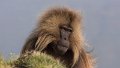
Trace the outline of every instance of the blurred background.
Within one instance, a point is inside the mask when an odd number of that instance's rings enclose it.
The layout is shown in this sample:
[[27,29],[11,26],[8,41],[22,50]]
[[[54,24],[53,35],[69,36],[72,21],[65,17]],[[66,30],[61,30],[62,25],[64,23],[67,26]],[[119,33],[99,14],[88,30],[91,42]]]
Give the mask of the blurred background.
[[8,58],[10,54],[10,53],[14,53],[19,54],[22,47],[26,39],[36,24],[38,15],[40,15],[45,10],[50,7],[57,6],[65,6],[73,8],[78,10],[82,13],[84,26],[84,34],[86,41],[91,47],[89,48],[93,49],[92,48],[94,49],[93,54],[97,61],[97,68],[120,68],[120,35],[120,0],[0,0],[0,53],[6,58]]

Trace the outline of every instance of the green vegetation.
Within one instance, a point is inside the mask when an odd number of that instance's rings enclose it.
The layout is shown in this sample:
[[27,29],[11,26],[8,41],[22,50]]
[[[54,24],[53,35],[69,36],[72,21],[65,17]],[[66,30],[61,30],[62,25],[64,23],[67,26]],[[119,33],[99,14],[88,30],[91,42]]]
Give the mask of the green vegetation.
[[0,68],[10,68],[12,67],[8,64],[7,63],[0,55]]
[[7,61],[5,61],[1,56],[0,59],[0,68],[67,68],[58,61],[60,60],[56,60],[52,58],[52,57],[42,53],[37,54],[39,53],[34,53],[36,54],[28,55],[24,56],[16,60],[11,60],[11,59]]

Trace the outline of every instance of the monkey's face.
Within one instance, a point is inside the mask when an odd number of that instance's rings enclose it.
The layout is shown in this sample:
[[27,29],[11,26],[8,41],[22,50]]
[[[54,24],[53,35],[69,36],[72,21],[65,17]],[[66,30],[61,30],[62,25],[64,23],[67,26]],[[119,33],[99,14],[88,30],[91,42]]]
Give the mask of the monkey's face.
[[69,27],[65,25],[63,26],[62,26],[58,29],[60,29],[60,39],[57,43],[57,46],[56,44],[54,48],[55,52],[56,52],[61,55],[65,54],[70,47],[70,45],[69,38],[72,31],[72,28]]

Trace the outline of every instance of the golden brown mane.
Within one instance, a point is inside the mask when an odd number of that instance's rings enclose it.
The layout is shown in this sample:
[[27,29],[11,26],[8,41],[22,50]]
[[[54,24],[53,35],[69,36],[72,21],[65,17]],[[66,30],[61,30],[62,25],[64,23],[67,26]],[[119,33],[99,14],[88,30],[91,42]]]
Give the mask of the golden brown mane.
[[[23,53],[27,50],[29,51],[30,49],[28,48],[32,48],[31,46],[35,46],[36,42],[38,45],[41,41],[42,40],[38,38],[42,38],[43,40],[42,44],[40,45],[39,46],[40,51],[44,50],[50,42],[57,40],[61,37],[58,36],[60,35],[59,30],[59,26],[63,25],[64,24],[69,24],[69,25],[73,30],[70,36],[70,50],[72,51],[69,55],[69,53],[64,56],[58,57],[51,51],[52,52],[52,56],[56,58],[56,57],[65,61],[66,62],[66,66],[68,66],[68,68],[93,68],[93,62],[91,57],[89,53],[86,52],[84,47],[85,45],[84,39],[82,33],[82,28],[81,17],[79,13],[74,10],[66,8],[55,8],[51,9],[46,12],[41,16],[36,28],[30,36],[27,41],[24,47],[23,48],[22,53]],[[43,31],[44,31],[48,33],[50,34],[48,36],[47,34],[43,36],[38,35]],[[30,39],[34,39],[37,41],[33,41],[35,42],[30,41]],[[34,44],[31,45],[30,42]],[[46,51],[47,53],[47,50]]]

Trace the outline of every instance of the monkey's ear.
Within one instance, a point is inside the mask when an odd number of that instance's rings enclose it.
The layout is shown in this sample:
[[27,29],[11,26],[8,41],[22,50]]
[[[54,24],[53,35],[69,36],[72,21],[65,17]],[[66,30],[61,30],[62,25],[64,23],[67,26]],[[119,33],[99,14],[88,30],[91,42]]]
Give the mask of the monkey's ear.
[[41,33],[37,40],[35,46],[35,50],[40,51],[41,51],[50,43],[56,40],[56,38],[50,34],[48,33],[43,33],[42,35]]

